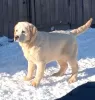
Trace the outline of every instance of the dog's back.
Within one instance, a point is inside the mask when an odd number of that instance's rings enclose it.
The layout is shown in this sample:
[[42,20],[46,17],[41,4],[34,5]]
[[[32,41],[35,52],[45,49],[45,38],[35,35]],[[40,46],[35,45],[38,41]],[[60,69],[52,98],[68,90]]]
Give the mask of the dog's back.
[[[40,52],[42,52],[44,57],[45,57],[46,60],[57,60],[64,56],[68,56],[66,55],[72,56],[72,54],[76,44],[76,37],[74,35],[70,34],[55,33],[42,32],[38,32],[38,36],[37,36],[35,44],[36,43],[40,47],[42,51]],[[68,33],[70,33],[69,30]],[[40,42],[37,42],[38,41]]]

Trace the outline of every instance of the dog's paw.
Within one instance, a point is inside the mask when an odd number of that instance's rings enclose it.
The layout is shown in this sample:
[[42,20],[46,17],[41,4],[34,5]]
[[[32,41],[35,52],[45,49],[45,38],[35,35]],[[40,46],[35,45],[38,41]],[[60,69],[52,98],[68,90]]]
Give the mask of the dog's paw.
[[38,83],[36,79],[33,79],[31,83],[32,86],[37,87],[38,85]]
[[30,81],[32,79],[27,77],[28,76],[24,76],[23,80],[26,81]]
[[69,84],[73,83],[77,81],[76,77],[70,77],[68,81]]

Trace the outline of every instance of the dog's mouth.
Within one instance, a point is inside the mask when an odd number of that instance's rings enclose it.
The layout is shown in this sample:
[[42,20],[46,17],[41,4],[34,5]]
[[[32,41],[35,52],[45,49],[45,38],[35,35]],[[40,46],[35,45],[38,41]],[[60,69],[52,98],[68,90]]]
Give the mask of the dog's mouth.
[[14,40],[17,41],[19,40],[19,36],[18,35],[14,37]]

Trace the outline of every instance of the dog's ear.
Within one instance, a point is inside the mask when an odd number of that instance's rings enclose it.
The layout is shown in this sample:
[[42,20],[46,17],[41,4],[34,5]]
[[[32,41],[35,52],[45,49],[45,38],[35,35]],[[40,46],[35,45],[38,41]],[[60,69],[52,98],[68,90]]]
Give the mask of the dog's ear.
[[18,23],[14,26],[14,34],[15,36],[17,29],[16,31],[16,27]]
[[13,30],[14,32],[14,39],[15,41],[16,29],[16,25],[15,25]]
[[14,36],[16,34],[15,27],[17,26],[14,26],[14,31],[13,29],[14,32]]
[[32,34],[33,37],[37,31],[37,29],[33,24],[29,24],[29,28],[30,34]]

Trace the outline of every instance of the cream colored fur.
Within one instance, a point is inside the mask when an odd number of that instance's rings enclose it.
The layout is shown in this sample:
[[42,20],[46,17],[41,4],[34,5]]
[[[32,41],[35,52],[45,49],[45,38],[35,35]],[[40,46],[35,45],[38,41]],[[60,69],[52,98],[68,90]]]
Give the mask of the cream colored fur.
[[37,28],[33,25],[27,22],[20,22],[16,24],[14,32],[14,39],[19,41],[19,43],[22,48],[24,55],[28,62],[28,71],[27,76],[24,77],[24,80],[28,80],[27,81],[32,79],[33,73],[35,69],[35,64],[37,67],[36,74],[34,79],[33,79],[31,84],[34,86],[38,86],[44,74],[44,71],[47,63],[51,61],[57,61],[60,66],[60,70],[56,73],[52,74],[55,76],[61,75],[65,75],[64,74],[68,66],[67,62],[69,63],[72,69],[72,74],[68,81],[70,83],[72,83],[76,81],[77,79],[78,68],[77,57],[77,47],[76,36],[84,31],[88,28],[90,27],[92,20],[91,18],[86,24],[81,27],[78,28],[71,31],[66,32],[65,30],[63,34],[61,33],[54,33],[56,34],[45,32],[41,32],[37,30]]

